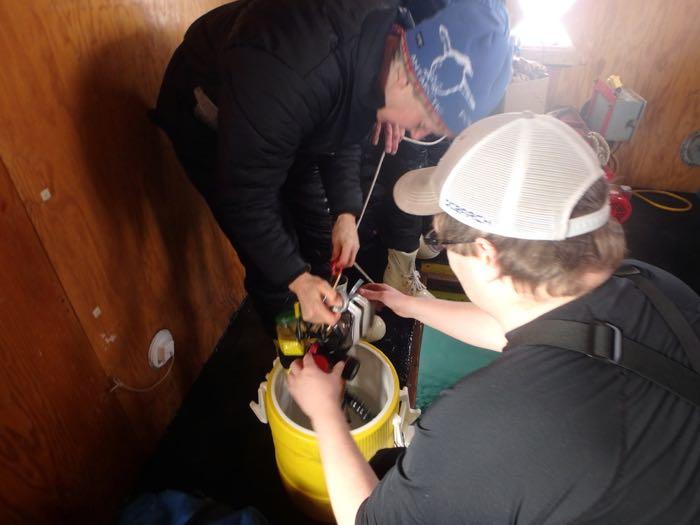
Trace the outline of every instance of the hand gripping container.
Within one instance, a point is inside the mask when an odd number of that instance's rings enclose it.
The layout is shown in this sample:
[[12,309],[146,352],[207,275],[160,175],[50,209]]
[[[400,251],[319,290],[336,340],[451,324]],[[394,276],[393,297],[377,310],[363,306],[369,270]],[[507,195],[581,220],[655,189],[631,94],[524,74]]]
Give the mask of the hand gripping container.
[[[272,369],[258,389],[258,401],[250,403],[251,408],[261,422],[269,424],[275,449],[276,461],[282,482],[294,503],[307,515],[319,521],[333,523],[333,515],[325,483],[317,440],[308,419],[292,399],[287,389],[286,371],[276,359]],[[351,434],[365,458],[369,460],[379,449],[407,445],[411,423],[417,418],[420,412],[410,408],[407,389],[400,390],[398,378],[394,367],[384,354],[371,344],[362,341],[348,353],[360,361],[361,367],[355,379],[347,383],[347,389],[370,409],[374,417],[366,422],[359,420],[351,423]]]

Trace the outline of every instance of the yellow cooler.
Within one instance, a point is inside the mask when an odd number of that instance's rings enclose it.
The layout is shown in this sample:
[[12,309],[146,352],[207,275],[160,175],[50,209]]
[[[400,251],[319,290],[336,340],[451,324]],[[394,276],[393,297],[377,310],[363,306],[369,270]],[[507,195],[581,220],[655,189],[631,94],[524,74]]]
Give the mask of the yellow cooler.
[[[262,423],[269,423],[274,443],[276,460],[282,482],[295,504],[305,513],[316,520],[333,523],[333,516],[325,483],[317,440],[308,419],[292,399],[287,389],[286,371],[276,359],[271,371],[258,389],[258,402],[251,402],[250,406]],[[368,422],[358,417],[350,418],[351,433],[363,455],[368,461],[379,449],[405,445],[409,425],[418,417],[419,411],[410,409],[407,388],[400,390],[398,377],[392,364],[384,354],[371,344],[363,341],[350,350],[349,354],[359,360],[361,365],[357,376],[347,384],[347,391],[361,401],[373,416]]]

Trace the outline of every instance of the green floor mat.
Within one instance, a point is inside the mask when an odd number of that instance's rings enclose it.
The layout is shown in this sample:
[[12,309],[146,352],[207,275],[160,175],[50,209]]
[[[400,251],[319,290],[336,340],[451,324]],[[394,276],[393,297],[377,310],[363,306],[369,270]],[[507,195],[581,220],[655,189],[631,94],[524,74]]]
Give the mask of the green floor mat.
[[418,378],[416,405],[423,410],[445,389],[451,386],[464,376],[490,363],[499,356],[499,352],[488,350],[463,343],[429,327],[424,325],[421,345]]

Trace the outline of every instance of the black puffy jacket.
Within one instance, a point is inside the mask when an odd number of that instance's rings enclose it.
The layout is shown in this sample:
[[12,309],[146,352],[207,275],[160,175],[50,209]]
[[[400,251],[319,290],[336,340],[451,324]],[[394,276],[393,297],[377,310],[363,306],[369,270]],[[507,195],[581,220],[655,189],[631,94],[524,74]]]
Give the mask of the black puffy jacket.
[[[397,2],[373,0],[242,0],[213,10],[196,21],[189,29],[179,50],[188,66],[188,78],[173,86],[163,86],[162,90],[173,89],[188,93],[198,85],[218,107],[218,158],[214,194],[210,202],[219,224],[245,258],[255,264],[271,283],[286,284],[303,270],[305,263],[283,224],[279,193],[297,155],[325,156],[323,181],[332,214],[359,213],[363,202],[359,182],[360,160],[360,142],[371,129],[377,108],[383,104],[383,94],[377,80],[382,61],[385,37],[397,17]],[[161,121],[168,121],[167,108],[159,108]]]

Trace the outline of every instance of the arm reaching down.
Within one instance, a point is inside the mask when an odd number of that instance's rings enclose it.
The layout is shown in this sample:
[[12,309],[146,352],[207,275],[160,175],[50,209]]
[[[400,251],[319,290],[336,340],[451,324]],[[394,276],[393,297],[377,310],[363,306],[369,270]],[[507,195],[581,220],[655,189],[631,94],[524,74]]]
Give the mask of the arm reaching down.
[[340,525],[353,525],[360,505],[367,498],[378,483],[378,479],[360,451],[353,439],[341,408],[341,398],[344,387],[344,383],[341,377],[344,362],[337,363],[331,373],[325,373],[316,365],[311,354],[307,353],[303,359],[296,360],[290,367],[288,381],[290,394],[310,419],[317,435],[326,483],[336,521]]
[[304,320],[313,323],[320,323],[330,325],[334,325],[340,319],[340,314],[332,311],[327,307],[335,305],[339,306],[342,302],[338,294],[327,281],[319,277],[312,275],[308,272],[304,272],[290,283],[289,288],[297,297],[302,311],[302,316]]
[[356,225],[355,216],[348,213],[343,213],[336,220],[332,232],[332,255],[331,259],[332,265],[332,272],[334,275],[340,271],[353,265],[360,246]]
[[353,264],[360,245],[356,227],[356,220],[362,208],[362,194],[360,182],[361,148],[356,144],[348,144],[338,149],[335,154],[326,156],[320,160],[320,172],[332,215],[337,216],[332,232],[332,246],[333,250],[331,259],[333,275]]
[[[218,161],[214,212],[219,223],[244,260],[252,262],[271,284],[286,285],[304,271],[305,264],[293,238],[287,230],[283,220],[280,193],[303,136],[313,123],[294,114],[303,96],[303,83],[291,71],[264,52],[251,49],[232,49],[225,58],[227,70],[219,95],[218,134]],[[239,71],[256,71],[257,75],[239,75]]]
[[399,316],[414,318],[423,323],[452,337],[468,344],[500,352],[506,344],[505,334],[500,324],[490,315],[471,303],[408,296],[385,284],[376,283],[367,285],[360,289],[360,293],[369,300],[379,302],[390,308]]
[[[297,295],[304,319],[310,322],[333,324],[338,318],[327,307],[338,299],[327,283],[305,271],[307,267],[296,242],[284,220],[280,194],[301,142],[316,124],[306,109],[308,92],[303,80],[293,71],[265,52],[251,48],[233,48],[222,61],[227,67],[219,96],[218,135],[218,168],[215,187],[214,213],[220,225],[246,263],[254,265],[271,285],[288,288]],[[240,75],[240,71],[256,71],[255,75]]]

